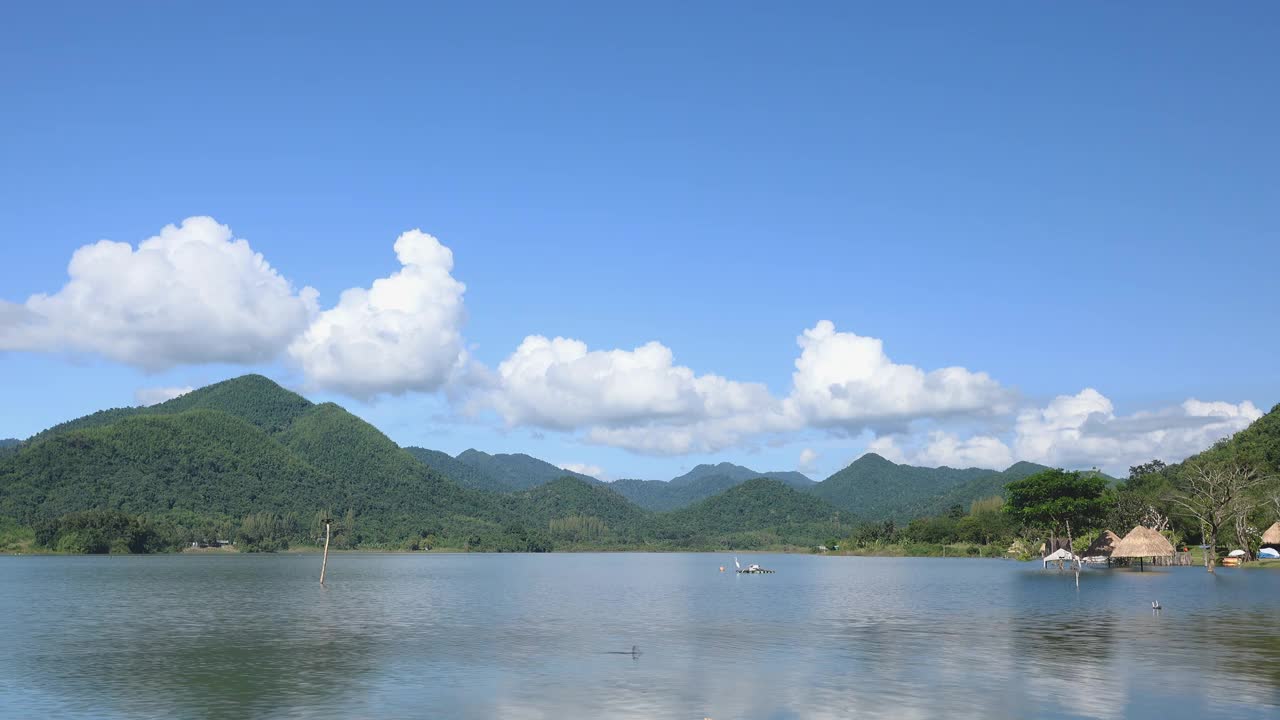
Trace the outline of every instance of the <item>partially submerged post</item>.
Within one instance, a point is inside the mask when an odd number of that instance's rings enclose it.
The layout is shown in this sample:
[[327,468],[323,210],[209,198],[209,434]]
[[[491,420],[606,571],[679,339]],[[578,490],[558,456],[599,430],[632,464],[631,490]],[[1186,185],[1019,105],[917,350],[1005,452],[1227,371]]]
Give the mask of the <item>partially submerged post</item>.
[[324,518],[325,530],[325,540],[323,552],[322,567],[320,577],[320,584],[323,585],[324,583],[327,566],[327,557],[330,539],[330,528],[332,520],[329,518]]
[[[1080,569],[1080,565],[1081,561],[1079,555],[1072,554],[1075,556],[1072,559],[1074,571],[1076,588],[1079,589]],[[1066,527],[1069,547],[1074,548],[1073,540],[1069,521],[1066,521]]]

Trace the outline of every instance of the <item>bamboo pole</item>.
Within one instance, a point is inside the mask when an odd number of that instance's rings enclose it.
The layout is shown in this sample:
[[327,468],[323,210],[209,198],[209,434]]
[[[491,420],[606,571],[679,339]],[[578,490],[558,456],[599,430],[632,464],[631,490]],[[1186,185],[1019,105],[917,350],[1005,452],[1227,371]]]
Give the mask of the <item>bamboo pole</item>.
[[1079,585],[1081,565],[1080,557],[1076,552],[1073,540],[1069,521],[1067,521],[1066,526],[1068,538],[1069,552],[1074,556],[1073,565],[1075,580],[1075,584],[1078,591]]
[[325,576],[327,565],[327,560],[330,538],[330,523],[326,521],[326,533],[323,554],[322,567],[320,577],[320,584],[324,585]]

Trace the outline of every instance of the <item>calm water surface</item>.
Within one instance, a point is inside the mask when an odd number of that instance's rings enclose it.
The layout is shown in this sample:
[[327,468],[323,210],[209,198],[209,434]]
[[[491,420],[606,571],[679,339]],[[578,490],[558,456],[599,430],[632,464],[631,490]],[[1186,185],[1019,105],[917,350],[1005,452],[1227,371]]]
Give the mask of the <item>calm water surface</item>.
[[[1280,572],[1258,569],[1223,570],[1214,577],[1197,568],[1086,572],[1078,592],[1070,576],[1008,561],[750,555],[748,559],[779,570],[775,575],[742,576],[717,570],[731,555],[341,555],[331,558],[329,586],[317,586],[318,556],[0,557],[0,716],[31,718],[716,718],[1260,718],[1280,715]],[[611,654],[638,645],[640,657]],[[1149,601],[1158,599],[1166,609],[1153,615]]]

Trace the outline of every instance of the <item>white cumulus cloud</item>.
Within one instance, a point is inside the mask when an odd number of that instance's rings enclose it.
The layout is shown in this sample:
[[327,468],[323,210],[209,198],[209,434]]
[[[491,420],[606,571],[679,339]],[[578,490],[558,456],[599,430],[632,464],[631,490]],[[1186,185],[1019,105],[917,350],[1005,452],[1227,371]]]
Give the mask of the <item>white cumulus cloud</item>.
[[1191,398],[1176,407],[1121,416],[1116,414],[1111,401],[1096,390],[1087,388],[1074,395],[1057,396],[1044,408],[1022,411],[1016,420],[1014,449],[1018,458],[1067,467],[1095,465],[1111,471],[1122,472],[1131,465],[1155,458],[1175,463],[1205,449],[1218,439],[1231,436],[1262,416],[1262,412],[1251,403],[1204,402]]
[[208,217],[189,217],[179,225],[169,225],[134,248],[128,243],[105,240],[76,249],[68,266],[69,281],[56,293],[31,295],[23,304],[0,302],[0,350],[91,352],[149,370],[159,370],[182,364],[265,362],[275,357],[310,320],[316,309],[316,291],[308,287],[298,291],[243,239],[234,238],[230,228]]
[[605,477],[604,469],[598,465],[583,463],[563,463],[558,466],[562,469],[600,479]]
[[792,391],[787,403],[814,425],[858,429],[886,424],[899,424],[923,417],[942,417],[966,414],[991,414],[1005,411],[1010,407],[1011,393],[984,372],[972,372],[962,367],[949,367],[928,371],[909,365],[894,363],[885,353],[880,339],[836,331],[834,324],[823,320],[796,339],[803,351],[795,363]]
[[800,472],[808,472],[814,470],[814,464],[819,456],[818,453],[811,448],[806,447],[801,450],[797,467]]
[[451,276],[454,255],[434,237],[417,229],[401,234],[393,246],[402,268],[388,277],[375,280],[370,287],[344,290],[337,305],[319,314],[315,321],[288,348],[289,356],[302,368],[310,385],[365,399],[381,394],[398,394],[410,391],[435,391],[462,370],[467,360],[461,329],[464,318],[463,294],[466,286]]
[[833,324],[823,320],[797,338],[801,348],[790,394],[781,399],[761,383],[732,380],[715,374],[700,374],[675,362],[672,350],[654,341],[631,350],[592,350],[582,340],[530,336],[492,373],[484,404],[496,410],[509,426],[528,425],[564,431],[582,431],[584,440],[650,454],[673,455],[724,450],[754,436],[799,430],[808,427],[840,427],[851,430],[886,423],[899,425],[924,417],[996,413],[1008,409],[1012,394],[985,374],[952,367],[929,372],[889,361],[878,339],[837,332]]
[[922,442],[913,445],[909,440],[905,445],[892,435],[877,437],[867,448],[869,452],[875,452],[892,461],[916,466],[931,467],[946,466],[958,468],[976,467],[1002,470],[1013,464],[1014,460],[1010,448],[998,438],[992,436],[978,435],[962,439],[956,434],[943,431],[933,431],[926,436]]
[[752,418],[763,409],[775,408],[777,404],[763,384],[731,381],[716,375],[699,375],[687,367],[676,365],[670,349],[654,341],[631,350],[592,351],[580,340],[529,336],[498,366],[487,402],[511,425],[530,425],[558,430],[586,429],[589,441],[663,454],[687,452],[714,444],[715,437],[736,437],[741,430],[756,430],[759,423]]
[[154,387],[140,388],[135,391],[134,396],[136,405],[145,406],[155,405],[181,396],[193,391],[194,387],[188,386],[180,387]]
[[1001,469],[1019,459],[1056,467],[1075,468],[1098,467],[1112,474],[1125,475],[1128,467],[1153,459],[1176,463],[1247,427],[1264,414],[1253,403],[1206,402],[1190,398],[1178,406],[1117,416],[1111,400],[1093,388],[1087,388],[1076,394],[1058,396],[1042,408],[1026,408],[1018,413],[1009,441],[993,435],[977,434],[963,439],[954,433],[936,430],[919,437],[905,434],[879,436],[866,448],[893,461],[925,466],[982,467]]

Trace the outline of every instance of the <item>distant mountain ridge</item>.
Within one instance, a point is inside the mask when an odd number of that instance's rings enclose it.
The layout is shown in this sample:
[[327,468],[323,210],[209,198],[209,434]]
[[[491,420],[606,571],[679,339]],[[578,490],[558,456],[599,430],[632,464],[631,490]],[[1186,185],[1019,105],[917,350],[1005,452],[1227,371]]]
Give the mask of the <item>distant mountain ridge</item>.
[[683,508],[656,516],[654,520],[657,537],[678,542],[700,544],[701,537],[722,536],[741,545],[776,542],[796,542],[799,538],[826,537],[837,533],[836,517],[839,510],[811,494],[796,490],[775,479],[759,477],[736,485],[726,491]]
[[613,489],[642,507],[656,511],[668,511],[685,507],[723,492],[750,480],[763,477],[776,480],[794,489],[808,489],[815,485],[814,481],[801,473],[792,471],[759,472],[743,466],[727,462],[714,465],[700,464],[688,472],[669,481],[622,479],[609,484]]
[[[973,499],[1002,492],[1004,483],[1018,478],[1003,479],[1006,473],[1017,468],[1015,475],[1025,469],[1035,472],[1045,467],[1022,462],[1003,472],[977,468],[930,468],[896,464],[875,453],[867,453],[821,482],[814,485],[809,491],[861,520],[875,521],[889,519],[901,522],[936,512],[941,503],[962,502],[963,497]],[[987,495],[971,496],[982,491]],[[943,510],[950,504],[941,504]]]
[[469,449],[456,456],[457,461],[476,470],[513,491],[527,490],[562,477],[573,477],[592,483],[601,482],[590,476],[561,468],[553,464],[525,454],[490,454],[474,449]]
[[479,469],[458,460],[445,452],[414,446],[409,446],[404,449],[427,466],[434,469],[463,487],[490,492],[512,492],[513,488],[498,481]]
[[[703,464],[669,482],[629,480],[606,483],[524,454],[490,454],[472,449],[455,456],[424,448],[402,448],[370,424],[333,403],[316,404],[260,375],[245,375],[205,387],[156,406],[107,409],[61,423],[22,441],[0,440],[0,516],[32,528],[71,513],[100,509],[143,515],[187,527],[232,527],[251,516],[272,515],[296,537],[314,541],[307,528],[326,512],[341,515],[345,546],[446,540],[461,549],[539,550],[562,541],[581,547],[627,543],[666,548],[760,547],[827,539],[857,523],[890,519],[904,522],[1004,492],[1005,484],[1046,468],[1032,463],[1017,463],[1004,470],[912,467],[869,453],[819,483],[789,470],[763,473],[733,463]],[[1257,423],[1204,454],[1237,452],[1264,459],[1280,470],[1280,406]]]
[[742,482],[760,477],[766,477],[778,480],[788,485],[801,488],[813,485],[814,481],[801,473],[793,471],[779,471],[759,472],[746,467],[728,462],[722,462],[716,465],[700,464],[685,474],[672,478],[669,482],[673,485],[684,485],[706,477],[721,476],[727,477],[737,482]]

